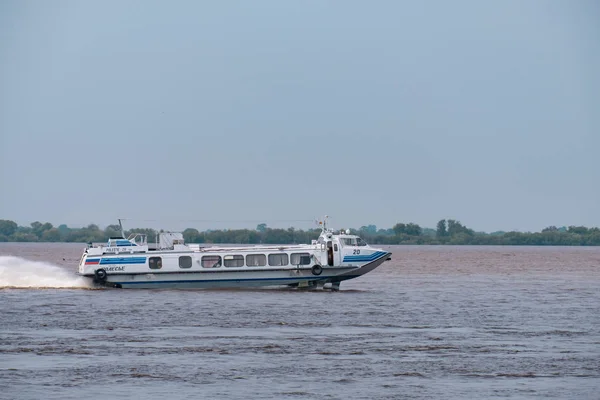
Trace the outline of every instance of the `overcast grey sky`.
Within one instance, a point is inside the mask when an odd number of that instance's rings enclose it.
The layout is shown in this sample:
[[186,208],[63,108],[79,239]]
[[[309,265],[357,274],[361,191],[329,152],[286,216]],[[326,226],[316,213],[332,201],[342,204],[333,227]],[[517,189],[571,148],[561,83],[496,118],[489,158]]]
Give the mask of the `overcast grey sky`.
[[161,223],[130,223],[169,229],[255,227],[258,220],[273,226],[309,228],[311,223],[291,222],[329,214],[336,228],[372,224],[384,229],[398,222],[414,222],[431,228],[442,218],[455,218],[476,230],[539,230],[549,225],[600,225],[600,2],[547,0],[455,1],[42,1],[1,0],[0,4],[0,217],[27,224],[35,220],[79,226],[93,222],[104,226],[119,217],[157,220]]

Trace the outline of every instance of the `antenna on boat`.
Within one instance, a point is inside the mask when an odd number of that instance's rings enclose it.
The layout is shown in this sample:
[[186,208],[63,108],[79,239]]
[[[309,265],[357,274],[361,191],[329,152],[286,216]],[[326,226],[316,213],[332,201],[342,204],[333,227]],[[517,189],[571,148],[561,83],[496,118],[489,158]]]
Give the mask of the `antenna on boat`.
[[327,230],[327,219],[330,217],[327,215],[325,215],[322,221],[318,221],[318,224],[321,228],[323,232],[326,232]]
[[118,219],[119,225],[121,230],[121,234],[124,239],[125,237],[125,236],[122,224],[121,219]]

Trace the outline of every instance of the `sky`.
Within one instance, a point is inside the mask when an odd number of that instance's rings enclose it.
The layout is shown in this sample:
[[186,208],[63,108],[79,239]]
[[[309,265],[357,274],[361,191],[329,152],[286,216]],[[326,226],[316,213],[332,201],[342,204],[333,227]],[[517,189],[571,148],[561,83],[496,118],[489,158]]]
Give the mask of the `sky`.
[[26,225],[36,220],[78,227],[93,223],[105,226],[127,217],[126,227],[143,226],[167,229],[253,228],[261,221],[272,227],[312,228],[314,220],[328,214],[334,229],[372,224],[388,229],[400,221],[433,228],[440,219],[455,219],[477,231],[538,231],[550,225],[600,225],[600,3],[594,0],[402,1],[171,1],[3,0],[0,6],[0,217]]

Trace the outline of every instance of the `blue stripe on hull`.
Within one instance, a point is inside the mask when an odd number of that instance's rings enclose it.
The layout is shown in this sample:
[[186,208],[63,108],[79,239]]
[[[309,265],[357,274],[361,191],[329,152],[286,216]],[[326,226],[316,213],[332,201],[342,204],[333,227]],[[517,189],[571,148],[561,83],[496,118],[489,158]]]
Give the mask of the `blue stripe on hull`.
[[144,257],[133,257],[129,258],[105,258],[101,259],[100,264],[103,265],[126,264],[145,264],[146,262],[146,258]]
[[344,257],[343,262],[368,262],[373,261],[387,254],[387,252],[376,252],[369,255],[365,255],[347,256]]

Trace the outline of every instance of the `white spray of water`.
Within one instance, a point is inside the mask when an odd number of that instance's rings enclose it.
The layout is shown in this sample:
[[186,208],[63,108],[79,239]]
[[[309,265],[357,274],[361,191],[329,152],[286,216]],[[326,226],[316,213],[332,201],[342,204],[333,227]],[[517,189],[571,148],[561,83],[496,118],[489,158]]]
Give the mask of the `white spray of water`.
[[7,288],[91,288],[92,284],[88,279],[75,275],[75,273],[55,265],[49,263],[32,261],[18,257],[8,256],[0,256],[0,289]]

